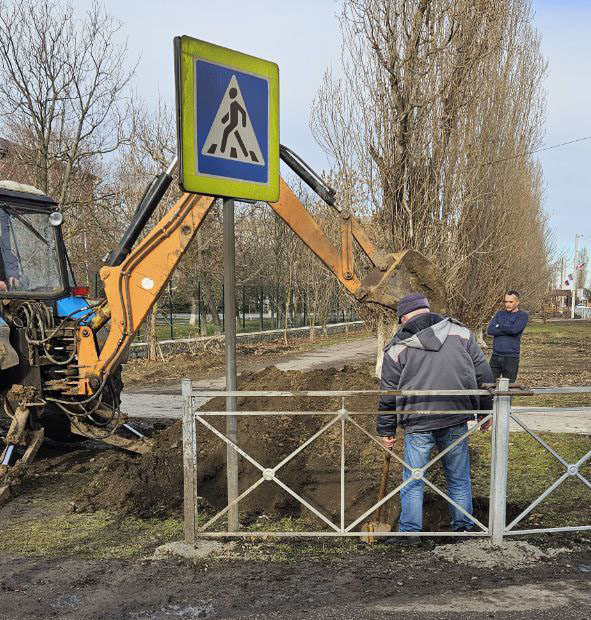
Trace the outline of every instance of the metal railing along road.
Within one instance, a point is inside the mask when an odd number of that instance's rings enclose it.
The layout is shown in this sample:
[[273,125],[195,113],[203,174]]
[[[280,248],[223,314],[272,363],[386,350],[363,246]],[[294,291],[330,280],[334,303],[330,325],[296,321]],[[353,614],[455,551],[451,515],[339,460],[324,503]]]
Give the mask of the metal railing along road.
[[574,307],[574,315],[584,319],[590,319],[591,317],[591,307],[583,306],[579,305]]
[[[371,390],[329,391],[249,391],[193,390],[191,380],[183,380],[183,449],[185,541],[193,545],[199,537],[259,536],[270,537],[354,537],[367,536],[367,532],[358,528],[371,514],[415,480],[420,480],[475,523],[474,532],[373,532],[371,536],[442,536],[489,537],[499,545],[507,535],[583,530],[591,530],[591,525],[515,530],[516,526],[542,501],[570,477],[591,489],[591,482],[581,474],[581,467],[591,459],[591,449],[577,461],[570,463],[553,449],[523,421],[523,417],[536,409],[521,408],[518,415],[511,409],[512,396],[526,395],[591,393],[591,387],[566,387],[526,389],[521,386],[509,386],[508,379],[499,379],[496,388],[473,390],[405,390],[389,391]],[[422,468],[412,468],[395,452],[384,447],[380,439],[366,430],[356,419],[361,416],[376,416],[376,411],[351,411],[346,409],[346,398],[356,396],[374,397],[381,395],[408,396],[493,396],[493,411],[462,411],[462,413],[485,414],[467,432],[434,457]],[[424,475],[441,458],[492,418],[489,522],[485,524],[469,513]],[[322,416],[331,418],[321,428],[273,467],[265,467],[208,421],[215,416],[261,417],[294,416]],[[345,511],[346,468],[345,455],[346,435],[348,427],[354,427],[411,473],[407,480],[400,483],[361,515],[347,522]],[[208,430],[259,471],[259,478],[236,497],[229,497],[227,505],[204,523],[199,524],[197,438],[200,427]],[[336,522],[314,506],[281,479],[279,470],[334,426],[340,427],[340,505]],[[265,481],[275,483],[300,503],[325,524],[326,531],[214,531],[210,529]],[[512,521],[507,525],[507,483],[509,459],[509,429],[511,420],[517,424],[555,458],[564,468],[564,473]],[[336,411],[203,411],[194,409],[194,399],[221,397],[260,397],[279,398],[302,397],[341,398],[341,408]],[[425,416],[458,411],[413,411]],[[571,409],[552,408],[557,414]]]

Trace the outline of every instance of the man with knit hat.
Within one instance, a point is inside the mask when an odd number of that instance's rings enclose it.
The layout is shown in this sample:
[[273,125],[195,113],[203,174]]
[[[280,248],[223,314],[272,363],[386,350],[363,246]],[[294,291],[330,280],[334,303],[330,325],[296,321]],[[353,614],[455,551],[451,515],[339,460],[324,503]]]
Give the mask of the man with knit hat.
[[[456,320],[431,312],[428,300],[420,293],[413,293],[401,299],[397,307],[397,315],[402,326],[385,349],[380,390],[446,390],[479,389],[483,383],[494,382],[488,362],[470,330]],[[403,468],[403,481],[416,477],[401,490],[400,532],[421,532],[424,483],[419,471],[431,460],[431,450],[435,447],[441,452],[467,432],[467,421],[475,417],[466,410],[488,410],[492,408],[492,397],[436,395],[407,397],[381,396],[378,409],[382,412],[377,418],[377,433],[382,439],[384,446],[391,449],[395,443],[398,426],[404,430],[404,462],[415,471]],[[465,439],[442,457],[449,497],[467,513],[472,515],[472,498],[468,441]],[[452,531],[470,531],[475,523],[464,513],[449,503]],[[394,537],[387,542],[420,542],[417,538]],[[411,411],[428,410],[453,411],[445,414],[417,414]],[[487,423],[481,430],[486,430],[491,424]]]

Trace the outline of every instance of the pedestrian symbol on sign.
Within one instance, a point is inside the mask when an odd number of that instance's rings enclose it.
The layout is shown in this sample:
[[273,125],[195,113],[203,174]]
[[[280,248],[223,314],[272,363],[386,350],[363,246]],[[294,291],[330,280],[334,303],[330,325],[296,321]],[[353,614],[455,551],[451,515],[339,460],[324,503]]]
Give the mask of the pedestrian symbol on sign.
[[201,152],[204,155],[240,162],[264,166],[265,162],[239,86],[236,75],[232,75],[206,139]]

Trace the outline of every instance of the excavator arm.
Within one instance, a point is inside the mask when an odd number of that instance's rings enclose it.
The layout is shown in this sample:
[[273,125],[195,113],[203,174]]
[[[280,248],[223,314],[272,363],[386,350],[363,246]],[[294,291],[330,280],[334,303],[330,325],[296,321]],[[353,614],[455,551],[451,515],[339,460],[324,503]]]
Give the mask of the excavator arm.
[[[279,201],[270,205],[275,212],[300,239],[316,254],[343,285],[360,303],[373,304],[386,308],[395,309],[400,298],[412,291],[422,292],[430,299],[431,307],[436,311],[445,311],[444,289],[440,272],[425,256],[418,252],[411,250],[390,254],[383,254],[371,241],[366,234],[360,222],[348,212],[337,208],[341,219],[341,247],[339,251],[323,232],[311,215],[285,182],[281,180]],[[355,274],[353,266],[353,241],[356,241],[373,266],[361,282]]]
[[[100,275],[104,285],[106,304],[99,310],[90,326],[81,326],[78,331],[78,355],[80,375],[79,394],[91,394],[101,388],[112,370],[118,366],[137,332],[167,283],[216,198],[185,193],[163,218],[129,253],[120,264],[101,268]],[[97,349],[94,334],[109,318],[111,322],[108,336],[99,353]]]
[[[216,198],[184,193],[181,198],[144,238],[130,250],[133,240],[145,223],[149,209],[137,214],[132,225],[133,234],[127,232],[117,253],[99,273],[104,284],[106,300],[89,325],[79,327],[77,336],[79,369],[78,394],[90,396],[103,388],[107,379],[120,362],[150,310],[160,295]],[[334,206],[334,193],[321,186],[297,161],[286,161],[319,194],[339,212],[341,220],[341,249],[337,248],[328,238],[315,220],[285,182],[281,178],[279,201],[268,204],[286,224],[328,268],[352,296],[362,303],[373,304],[387,308],[395,308],[400,298],[411,291],[422,291],[429,297],[435,310],[443,310],[445,305],[439,271],[422,255],[414,250],[385,255],[370,241],[359,222],[351,214]],[[362,281],[355,275],[353,263],[353,243],[354,239],[374,266]],[[95,333],[110,319],[109,336],[99,352],[96,343]],[[159,199],[166,189],[155,187],[152,203]]]

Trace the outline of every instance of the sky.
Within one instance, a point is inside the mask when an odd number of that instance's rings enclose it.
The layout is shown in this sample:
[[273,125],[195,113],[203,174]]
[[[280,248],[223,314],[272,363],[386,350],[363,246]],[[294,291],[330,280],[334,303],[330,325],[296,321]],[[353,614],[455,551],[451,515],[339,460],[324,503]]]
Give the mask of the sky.
[[[138,93],[149,102],[160,94],[172,104],[174,99],[173,37],[184,34],[276,62],[280,69],[280,104],[281,142],[296,151],[316,169],[328,167],[329,161],[314,140],[309,129],[310,108],[325,71],[331,67],[338,71],[341,45],[338,18],[341,3],[335,0],[199,0],[104,0],[107,10],[124,22],[123,33],[127,36],[130,58],[139,58],[135,83]],[[534,0],[535,24],[542,37],[542,51],[549,64],[546,81],[547,107],[544,147],[591,136],[591,85],[588,68],[591,56],[591,0]],[[591,139],[537,154],[544,170],[545,186],[545,207],[550,216],[558,251],[572,262],[575,234],[583,234],[578,246],[591,246],[591,219],[588,214],[591,203]],[[76,5],[80,10],[89,5],[91,0],[77,0]]]

